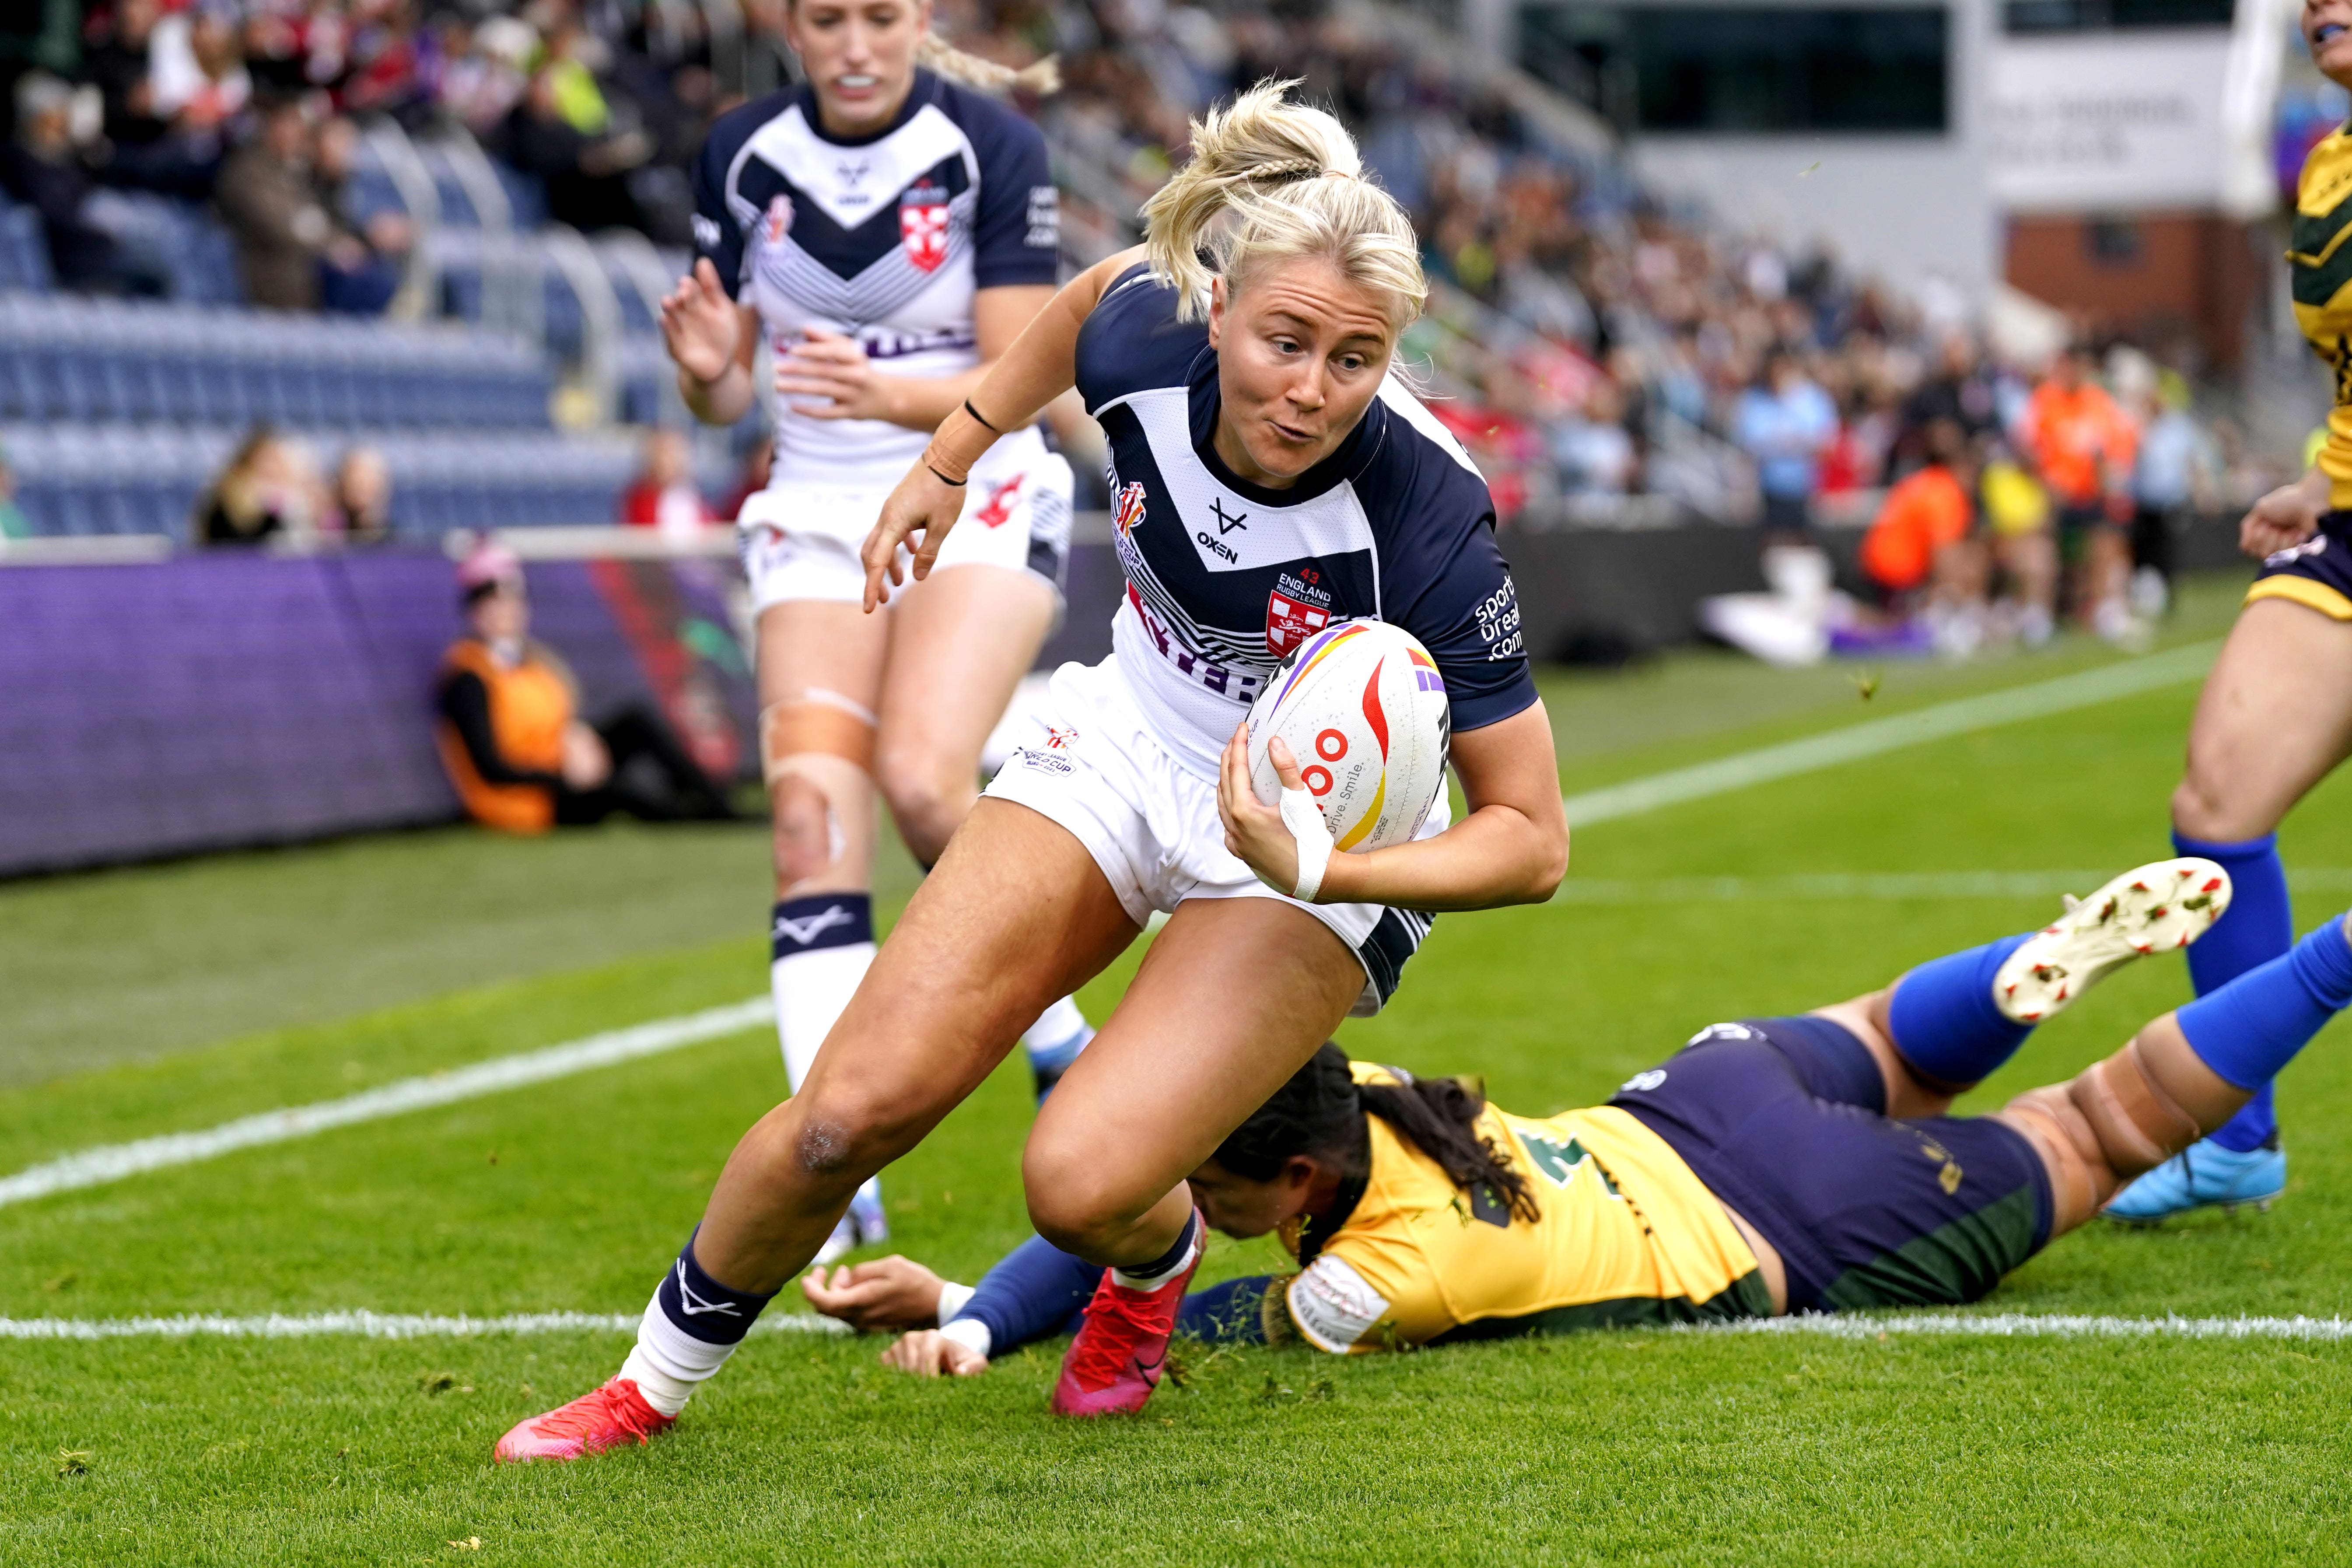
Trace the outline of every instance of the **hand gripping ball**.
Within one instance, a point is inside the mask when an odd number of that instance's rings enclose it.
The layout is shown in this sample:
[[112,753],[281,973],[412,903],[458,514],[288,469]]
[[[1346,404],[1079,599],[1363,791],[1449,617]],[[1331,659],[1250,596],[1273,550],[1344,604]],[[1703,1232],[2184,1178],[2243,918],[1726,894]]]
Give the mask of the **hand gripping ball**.
[[1362,852],[1409,841],[1417,834],[1443,786],[1450,733],[1449,704],[1442,677],[1423,644],[1401,628],[1381,621],[1342,622],[1307,640],[1282,661],[1248,712],[1247,756],[1254,792],[1262,804],[1276,804],[1281,785],[1267,750],[1272,737],[1282,736],[1301,770],[1302,783],[1318,805],[1339,852]]

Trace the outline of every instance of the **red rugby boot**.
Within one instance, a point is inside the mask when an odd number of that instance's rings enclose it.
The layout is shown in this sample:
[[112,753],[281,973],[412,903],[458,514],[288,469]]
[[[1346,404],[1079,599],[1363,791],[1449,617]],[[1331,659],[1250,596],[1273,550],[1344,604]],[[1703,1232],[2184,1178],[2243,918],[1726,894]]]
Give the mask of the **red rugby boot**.
[[499,1440],[493,1451],[493,1462],[512,1463],[537,1460],[572,1460],[633,1441],[642,1445],[673,1426],[676,1418],[657,1413],[642,1396],[635,1381],[617,1377],[605,1384],[554,1410],[519,1423]]
[[1083,1416],[1139,1413],[1161,1379],[1169,1344],[1189,1280],[1196,1271],[1204,1250],[1205,1230],[1196,1236],[1192,1261],[1154,1291],[1137,1291],[1118,1284],[1108,1268],[1087,1306],[1084,1321],[1070,1348],[1050,1400],[1049,1410],[1061,1416]]

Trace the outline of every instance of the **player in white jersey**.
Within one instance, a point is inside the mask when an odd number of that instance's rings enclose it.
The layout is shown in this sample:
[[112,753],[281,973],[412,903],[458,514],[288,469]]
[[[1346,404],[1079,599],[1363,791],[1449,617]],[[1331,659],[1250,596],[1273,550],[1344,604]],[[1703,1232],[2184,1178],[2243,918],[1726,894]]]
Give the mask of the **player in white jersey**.
[[[662,321],[688,402],[704,420],[731,424],[752,406],[754,352],[764,336],[774,357],[779,404],[771,484],[745,502],[738,523],[756,609],[762,764],[773,807],[776,900],[771,920],[772,983],[787,1074],[795,1089],[875,954],[869,896],[877,782],[909,849],[929,866],[976,800],[981,746],[1056,617],[1068,536],[1071,471],[1032,425],[1009,433],[971,479],[966,521],[942,574],[884,620],[862,616],[863,572],[856,554],[883,500],[938,425],[1052,295],[1059,264],[1055,195],[1038,130],[968,81],[1004,85],[1015,73],[948,50],[929,32],[929,6],[911,0],[795,0],[787,16],[808,84],[743,106],[715,123],[697,168],[697,267],[665,304]],[[1027,1036],[1041,1095],[1091,1036],[1066,997],[1047,1009]],[[868,1183],[827,1245],[829,1256],[887,1236],[877,1184]]]
[[[1070,1415],[1138,1409],[1156,1384],[1202,1233],[1184,1179],[1312,1055],[1344,1016],[1385,1000],[1433,911],[1547,900],[1564,873],[1569,847],[1550,732],[1529,673],[1486,486],[1444,428],[1387,375],[1399,339],[1427,295],[1410,218],[1362,174],[1359,151],[1338,122],[1265,85],[1192,128],[1192,160],[1146,206],[1148,247],[1098,264],[1064,289],[941,429],[892,496],[864,550],[869,605],[903,593],[902,542],[920,531],[918,578],[955,546],[981,454],[1076,383],[1110,437],[1128,593],[1109,659],[1055,676],[1052,740],[999,774],[908,910],[796,1094],[736,1146],[699,1227],[656,1292],[622,1372],[602,1388],[507,1434],[499,1458],[569,1458],[663,1431],[782,1286],[814,1258],[862,1180],[912,1146],[996,1066],[1035,1010],[1113,962],[1155,910],[1172,911],[1117,1009],[1042,1109],[1024,1157],[1030,1215],[1045,1240],[1105,1269],[1052,1402]],[[1466,816],[1406,844],[1343,856],[1297,837],[1252,794],[1240,730],[1251,693],[1320,619],[1388,619],[1421,639],[1444,679]],[[1302,788],[1296,762],[1276,750],[1286,786]]]

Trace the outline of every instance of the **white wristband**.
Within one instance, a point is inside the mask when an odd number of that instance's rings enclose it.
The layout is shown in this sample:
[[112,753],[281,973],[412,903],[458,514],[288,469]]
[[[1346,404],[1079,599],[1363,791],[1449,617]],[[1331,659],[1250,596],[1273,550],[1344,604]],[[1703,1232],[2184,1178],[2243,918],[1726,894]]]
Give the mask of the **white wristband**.
[[956,1317],[975,1293],[975,1288],[951,1281],[942,1281],[935,1315],[936,1321],[943,1326]]
[[1302,902],[1314,903],[1334,849],[1334,841],[1318,805],[1305,788],[1281,790],[1280,816],[1296,841],[1297,856],[1297,881],[1290,895]]
[[972,1318],[960,1318],[946,1323],[940,1331],[943,1338],[971,1350],[984,1358],[990,1356],[992,1346],[992,1333],[986,1323]]

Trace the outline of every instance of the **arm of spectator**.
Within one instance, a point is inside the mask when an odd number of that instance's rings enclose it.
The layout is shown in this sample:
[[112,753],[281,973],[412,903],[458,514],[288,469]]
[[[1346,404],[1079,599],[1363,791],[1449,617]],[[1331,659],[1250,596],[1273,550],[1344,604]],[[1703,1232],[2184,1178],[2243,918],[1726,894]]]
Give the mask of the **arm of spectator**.
[[496,785],[526,784],[555,789],[563,783],[558,774],[511,767],[498,749],[490,722],[487,688],[478,676],[467,671],[457,671],[445,679],[439,698],[439,712],[457,732],[478,775],[486,783]]

